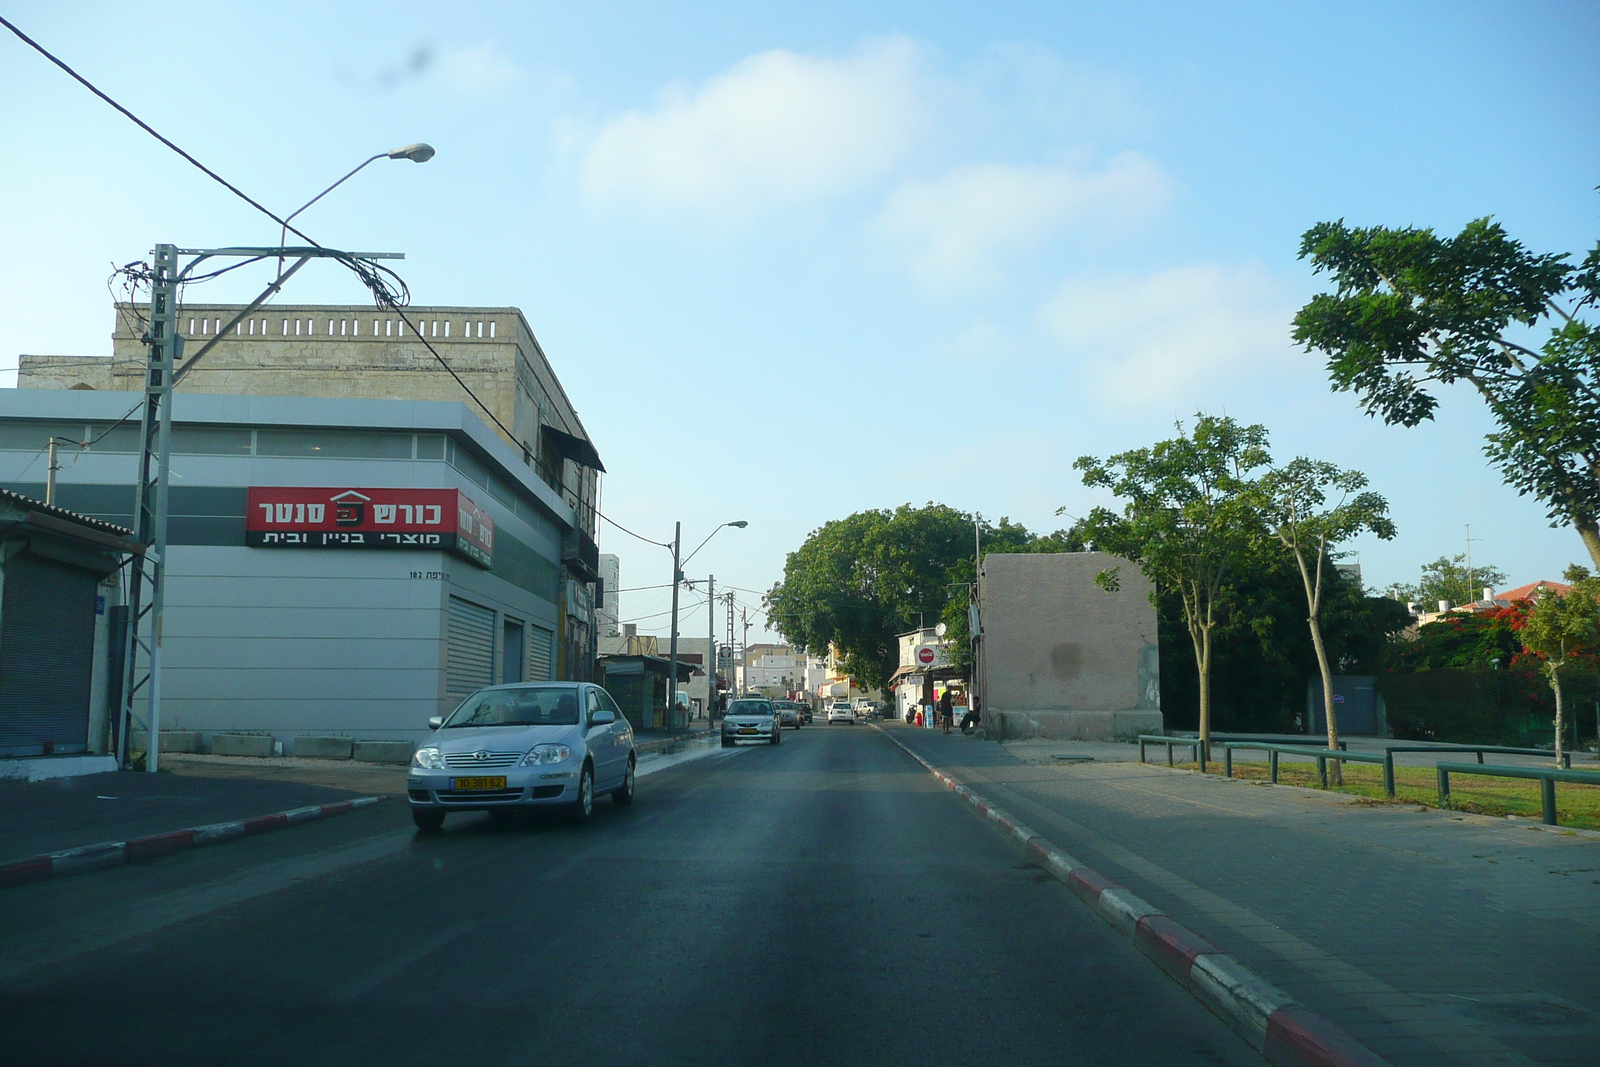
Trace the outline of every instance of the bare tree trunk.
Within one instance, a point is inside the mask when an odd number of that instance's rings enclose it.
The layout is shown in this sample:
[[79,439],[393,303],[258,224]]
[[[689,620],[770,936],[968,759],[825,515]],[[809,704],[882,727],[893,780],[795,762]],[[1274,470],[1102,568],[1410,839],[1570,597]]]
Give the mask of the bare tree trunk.
[[1559,667],[1552,667],[1550,671],[1550,683],[1554,694],[1555,704],[1555,729],[1554,748],[1556,764],[1560,768],[1563,753],[1564,713],[1563,692],[1559,675]]
[[1600,571],[1600,524],[1591,519],[1575,520],[1574,525],[1581,537],[1586,548],[1597,571]]
[[[1314,614],[1307,619],[1321,675],[1328,742],[1328,749],[1338,750],[1339,738],[1337,719],[1334,703],[1333,680],[1318,617]],[[1336,785],[1342,785],[1342,762],[1333,761],[1331,782]]]
[[1210,696],[1209,681],[1211,652],[1210,627],[1196,621],[1191,621],[1189,628],[1194,649],[1197,668],[1199,697],[1199,709],[1198,732],[1200,747],[1197,757],[1202,773],[1206,770],[1207,758],[1210,742]]

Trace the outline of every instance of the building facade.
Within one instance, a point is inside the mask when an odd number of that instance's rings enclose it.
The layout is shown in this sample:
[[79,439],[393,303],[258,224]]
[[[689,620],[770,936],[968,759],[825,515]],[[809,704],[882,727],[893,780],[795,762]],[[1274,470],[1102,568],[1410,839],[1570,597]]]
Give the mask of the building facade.
[[[586,517],[513,447],[461,402],[198,394],[187,383],[174,399],[164,652],[163,729],[195,736],[203,750],[214,733],[269,735],[292,755],[299,737],[414,741],[426,735],[426,722],[483,685],[510,680],[589,679],[594,669],[593,541],[580,538]],[[121,420],[141,403],[138,394],[92,389],[0,389],[0,486],[38,500],[44,496],[42,448],[51,436],[91,444],[64,452],[56,502],[100,522],[131,525],[139,426]]]

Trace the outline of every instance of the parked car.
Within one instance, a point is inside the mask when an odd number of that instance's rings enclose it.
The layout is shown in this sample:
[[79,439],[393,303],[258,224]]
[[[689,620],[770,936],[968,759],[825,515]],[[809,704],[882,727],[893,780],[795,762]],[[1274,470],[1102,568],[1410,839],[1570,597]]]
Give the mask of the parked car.
[[764,698],[741,698],[730,702],[725,712],[721,730],[721,742],[723,747],[733,747],[743,740],[775,744],[781,743],[781,727],[777,711],[772,701]]
[[791,727],[798,730],[804,723],[801,707],[798,703],[791,701],[775,701],[774,706],[782,726]]
[[831,725],[837,722],[842,722],[853,726],[856,721],[856,714],[854,709],[848,701],[839,701],[830,705],[827,716],[827,723]]
[[595,795],[608,793],[617,805],[634,802],[636,760],[631,727],[605,689],[592,683],[554,682],[491,686],[471,694],[447,717],[428,720],[435,733],[415,752],[407,779],[408,800],[416,827],[429,831],[439,830],[450,811],[504,811],[564,807],[573,821],[586,822],[592,815]]

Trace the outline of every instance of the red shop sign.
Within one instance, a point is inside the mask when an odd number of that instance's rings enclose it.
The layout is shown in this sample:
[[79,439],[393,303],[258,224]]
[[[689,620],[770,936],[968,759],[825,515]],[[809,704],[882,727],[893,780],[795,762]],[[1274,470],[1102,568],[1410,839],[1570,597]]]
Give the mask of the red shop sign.
[[454,489],[401,489],[277,487],[249,487],[246,544],[257,547],[334,548],[408,548],[452,551],[487,568],[492,564],[493,520],[461,491]]

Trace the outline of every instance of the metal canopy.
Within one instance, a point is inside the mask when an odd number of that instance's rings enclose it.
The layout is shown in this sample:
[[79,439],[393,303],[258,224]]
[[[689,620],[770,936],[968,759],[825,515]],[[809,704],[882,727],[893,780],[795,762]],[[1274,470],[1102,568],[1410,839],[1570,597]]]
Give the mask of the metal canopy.
[[567,433],[546,424],[542,429],[544,440],[553,451],[577,463],[603,473],[605,469],[595,448],[589,440]]

